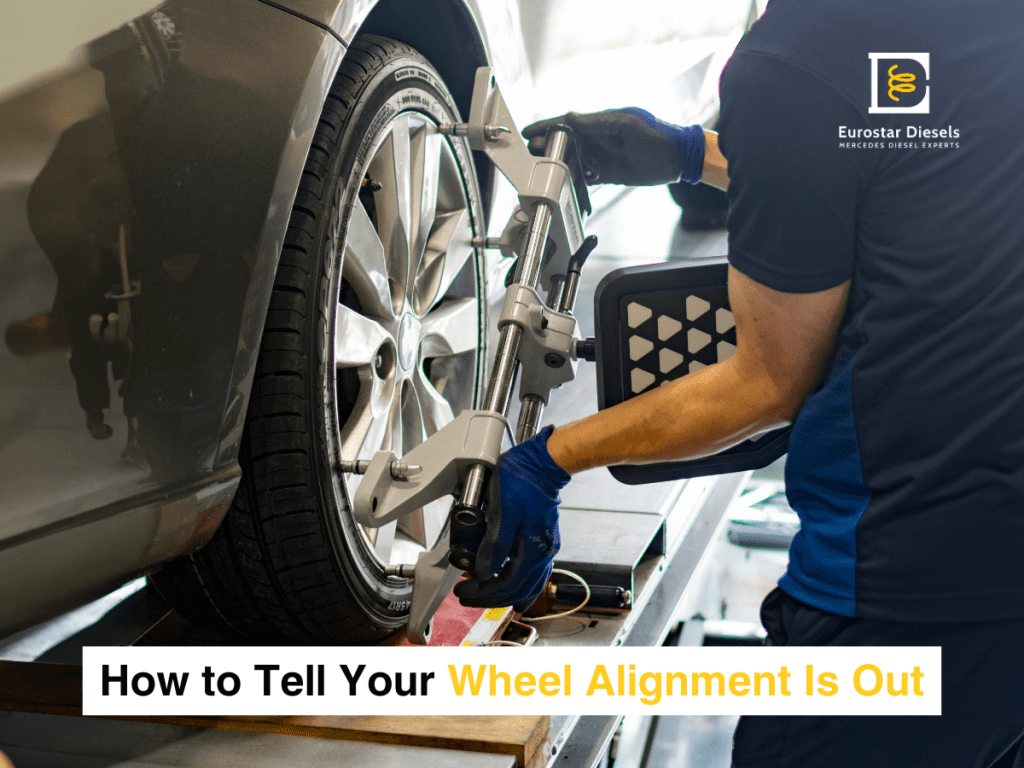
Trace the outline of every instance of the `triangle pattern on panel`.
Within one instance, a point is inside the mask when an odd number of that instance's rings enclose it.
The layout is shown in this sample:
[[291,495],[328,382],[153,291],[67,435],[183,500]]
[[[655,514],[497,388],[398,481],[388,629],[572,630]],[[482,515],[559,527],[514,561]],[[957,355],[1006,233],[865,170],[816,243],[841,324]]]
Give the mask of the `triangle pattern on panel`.
[[682,323],[666,315],[663,315],[658,318],[658,337],[660,341],[665,341],[677,333],[682,329]]
[[684,359],[682,355],[672,350],[662,348],[659,353],[659,359],[660,371],[667,374],[682,363]]
[[736,346],[724,341],[720,341],[717,345],[718,362],[722,362],[732,356],[736,350]]
[[642,392],[652,384],[655,380],[655,375],[639,368],[634,368],[631,372],[631,380],[632,390],[634,394],[638,394]]
[[707,367],[706,365],[698,361],[695,360],[690,362],[689,367],[689,372],[693,373],[703,369]]
[[716,311],[716,330],[719,334],[723,334],[735,326],[735,324],[733,315],[731,311],[723,308],[721,308]]
[[639,360],[653,350],[654,346],[653,342],[636,335],[630,337],[629,344],[630,359],[634,361]]
[[695,328],[690,328],[687,334],[687,349],[692,355],[711,343],[712,337],[707,333]]
[[636,302],[632,302],[627,307],[627,321],[630,328],[636,328],[651,317],[653,314],[652,310],[643,306]]
[[689,321],[693,321],[707,312],[711,306],[709,302],[695,295],[691,295],[687,297],[685,304],[686,308],[686,316]]

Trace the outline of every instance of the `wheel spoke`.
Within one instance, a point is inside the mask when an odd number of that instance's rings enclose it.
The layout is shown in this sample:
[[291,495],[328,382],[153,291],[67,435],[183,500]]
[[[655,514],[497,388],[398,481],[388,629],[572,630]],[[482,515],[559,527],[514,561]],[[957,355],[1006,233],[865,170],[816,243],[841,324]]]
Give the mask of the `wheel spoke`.
[[411,210],[414,224],[410,230],[413,234],[411,253],[411,265],[418,265],[423,254],[434,223],[437,207],[442,137],[431,124],[425,122],[412,134],[410,149],[411,175]]
[[468,211],[464,208],[439,215],[435,221],[418,268],[415,295],[415,310],[421,315],[445,296],[454,281],[473,254],[472,233]]
[[342,458],[347,460],[360,459],[371,459],[384,445],[389,429],[389,414],[375,416],[369,402],[370,396],[359,399],[352,415],[348,420],[341,434],[341,442]]
[[376,529],[371,529],[369,534],[376,556],[384,563],[390,563],[391,555],[393,549],[395,536],[398,525],[398,521],[392,521]]
[[393,316],[392,298],[388,283],[389,277],[387,260],[384,247],[370,218],[362,204],[358,201],[354,204],[348,227],[345,258],[343,265],[343,276],[350,282],[363,303],[364,310],[383,317]]
[[388,331],[379,323],[362,315],[343,304],[339,304],[337,310],[334,343],[335,363],[337,368],[344,368],[374,364],[381,346],[390,340],[394,343]]
[[421,513],[423,519],[424,539],[424,545],[428,548],[432,548],[441,534],[451,510],[452,502],[450,498],[441,498],[429,503],[422,508]]
[[404,427],[404,413],[402,396],[396,393],[388,418],[387,435],[385,439],[385,449],[391,451],[399,458],[405,454]]
[[452,421],[454,417],[453,408],[429,380],[421,368],[418,368],[415,380],[415,388],[423,418],[423,425],[424,439]]
[[423,358],[449,356],[477,350],[479,342],[479,306],[476,299],[467,298],[445,302],[426,315],[421,324],[422,343],[421,354]]
[[396,315],[401,311],[404,301],[409,271],[409,255],[411,215],[410,210],[410,166],[409,117],[403,116],[396,120],[390,132],[369,166],[369,173],[372,179],[382,186],[374,194],[378,235],[385,249],[388,266],[387,272]]

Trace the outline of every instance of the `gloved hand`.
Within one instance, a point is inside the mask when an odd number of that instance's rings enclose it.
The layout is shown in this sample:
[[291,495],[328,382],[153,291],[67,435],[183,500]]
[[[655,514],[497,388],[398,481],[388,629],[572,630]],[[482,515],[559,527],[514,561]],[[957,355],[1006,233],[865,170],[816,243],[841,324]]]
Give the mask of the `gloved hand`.
[[586,114],[571,112],[560,117],[539,121],[528,126],[521,132],[529,141],[530,150],[536,154],[543,151],[546,133],[555,123],[564,123],[573,129],[579,147],[584,174],[588,184],[610,183],[634,186],[665,184],[683,180],[696,185],[702,174],[705,145],[704,131],[700,125],[682,127],[661,121],[645,110],[630,107]]
[[559,490],[569,482],[570,476],[555,464],[547,449],[547,440],[554,427],[548,426],[534,436],[506,452],[501,459],[496,477],[492,476],[488,499],[488,529],[477,553],[475,570],[477,578],[457,583],[454,592],[466,607],[501,607],[511,605],[519,612],[526,610],[539,596],[551,574],[553,559],[560,546],[558,519]]

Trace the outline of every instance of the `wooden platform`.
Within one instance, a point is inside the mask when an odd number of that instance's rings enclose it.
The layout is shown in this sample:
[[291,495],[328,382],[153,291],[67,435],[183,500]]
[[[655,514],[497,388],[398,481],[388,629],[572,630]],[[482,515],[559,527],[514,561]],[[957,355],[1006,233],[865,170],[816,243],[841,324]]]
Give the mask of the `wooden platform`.
[[[369,742],[194,727],[165,723],[110,720],[66,716],[0,712],[0,751],[7,753],[16,768],[194,768],[313,768],[319,766],[357,766],[361,768],[408,768],[413,765],[434,768],[516,768],[517,762],[513,756]],[[8,768],[1,758],[0,766]]]
[[[259,734],[272,734],[371,743],[394,746],[422,747],[511,756],[519,768],[534,768],[546,764],[549,751],[549,718],[545,716],[521,717],[475,716],[451,717],[311,716],[267,717],[140,717],[107,718],[106,719],[181,726],[193,729],[212,729]],[[81,717],[82,699],[81,666],[35,662],[0,662],[0,712]],[[4,733],[4,725],[12,726],[10,720],[0,719],[0,748],[9,743],[10,735]]]

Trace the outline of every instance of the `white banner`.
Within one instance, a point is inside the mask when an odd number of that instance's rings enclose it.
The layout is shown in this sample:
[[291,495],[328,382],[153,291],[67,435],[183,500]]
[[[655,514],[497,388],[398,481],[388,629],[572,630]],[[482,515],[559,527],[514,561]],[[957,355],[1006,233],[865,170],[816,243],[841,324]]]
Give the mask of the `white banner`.
[[640,714],[941,715],[941,649],[936,647],[827,647],[595,648],[549,647],[513,648],[500,646],[448,648],[306,647],[92,647],[84,649],[83,704],[85,715],[603,715]]

